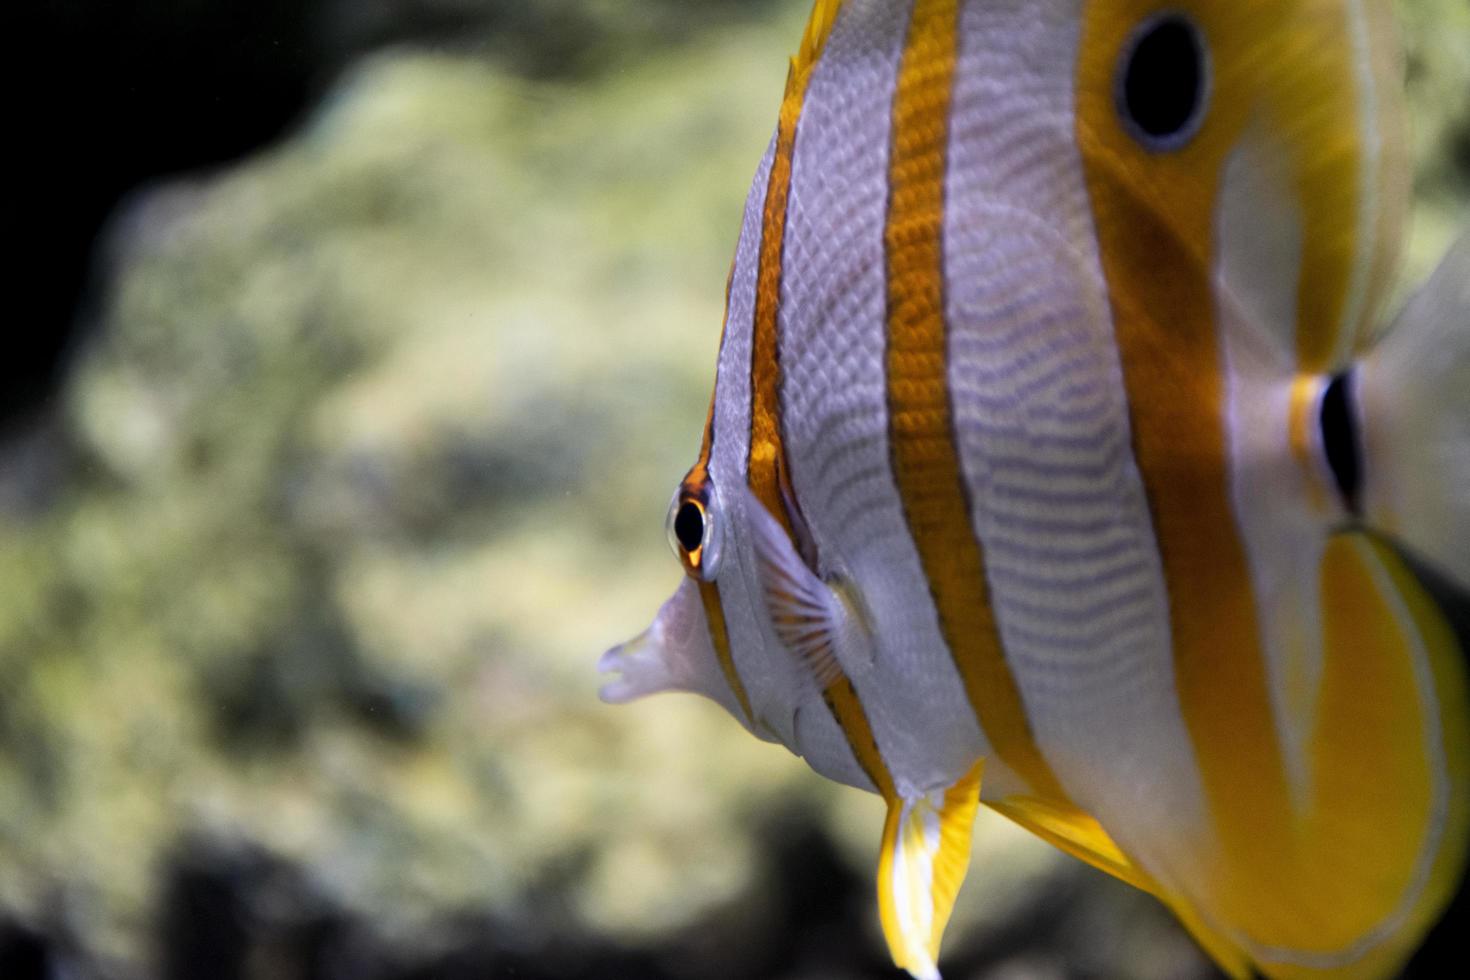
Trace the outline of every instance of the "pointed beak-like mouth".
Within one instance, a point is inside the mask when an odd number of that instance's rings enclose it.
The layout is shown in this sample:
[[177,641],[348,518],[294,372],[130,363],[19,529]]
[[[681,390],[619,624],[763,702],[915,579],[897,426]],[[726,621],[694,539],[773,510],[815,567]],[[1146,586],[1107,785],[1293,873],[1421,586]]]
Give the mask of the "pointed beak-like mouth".
[[602,700],[609,703],[622,703],[662,691],[680,691],[694,693],[709,698],[743,721],[745,714],[730,686],[712,644],[699,589],[695,580],[686,576],[674,594],[663,605],[647,630],[636,637],[603,653],[596,666],[606,679],[599,692]]
[[597,671],[607,679],[599,689],[600,700],[612,704],[621,704],[670,687],[670,676],[649,628],[631,640],[613,647],[602,654],[597,663]]

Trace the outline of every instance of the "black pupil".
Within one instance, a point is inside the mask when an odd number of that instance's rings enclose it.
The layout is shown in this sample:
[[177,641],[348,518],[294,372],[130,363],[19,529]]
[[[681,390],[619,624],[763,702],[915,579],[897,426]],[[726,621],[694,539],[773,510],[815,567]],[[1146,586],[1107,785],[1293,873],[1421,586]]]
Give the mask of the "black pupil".
[[684,502],[680,507],[675,517],[674,526],[675,535],[681,546],[687,552],[692,552],[700,546],[703,538],[703,515],[699,507],[692,502]]
[[1149,137],[1166,138],[1181,132],[1190,123],[1201,97],[1202,79],[1201,53],[1195,33],[1185,21],[1177,17],[1169,17],[1160,21],[1138,39],[1130,54],[1122,86],[1123,108],[1134,124]]
[[1335,375],[1329,383],[1321,401],[1319,424],[1325,453],[1339,491],[1347,508],[1353,512],[1357,511],[1361,472],[1356,425],[1349,399],[1346,375]]

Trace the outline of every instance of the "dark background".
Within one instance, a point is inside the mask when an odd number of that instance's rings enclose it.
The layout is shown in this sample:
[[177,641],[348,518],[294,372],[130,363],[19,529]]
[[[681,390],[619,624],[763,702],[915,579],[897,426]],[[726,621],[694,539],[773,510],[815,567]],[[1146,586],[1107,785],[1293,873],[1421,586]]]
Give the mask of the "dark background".
[[56,385],[75,333],[87,328],[95,237],[122,197],[143,183],[227,163],[283,136],[330,86],[344,65],[375,48],[398,43],[479,51],[527,76],[587,79],[651,44],[670,44],[722,21],[760,15],[768,0],[650,0],[642,17],[613,19],[567,0],[527,3],[510,0],[133,0],[54,0],[9,14],[11,70],[18,83],[10,100],[11,237],[19,256],[12,266],[13,347],[0,364],[0,434],[44,400]]

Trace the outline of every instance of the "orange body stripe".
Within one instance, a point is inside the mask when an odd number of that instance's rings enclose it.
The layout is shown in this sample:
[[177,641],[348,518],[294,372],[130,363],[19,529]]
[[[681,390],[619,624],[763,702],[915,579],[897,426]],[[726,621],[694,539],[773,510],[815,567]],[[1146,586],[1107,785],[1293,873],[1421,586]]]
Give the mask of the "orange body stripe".
[[[1389,19],[1382,3],[1344,4],[1334,0],[1216,3],[1200,0],[1119,0],[1086,6],[1078,93],[1093,107],[1077,115],[1081,126],[1115,122],[1115,71],[1130,34],[1149,17],[1162,11],[1183,12],[1198,26],[1208,49],[1212,76],[1204,126],[1196,138],[1177,152],[1147,155],[1121,133],[1109,144],[1134,170],[1126,188],[1140,206],[1185,218],[1172,229],[1184,233],[1176,245],[1197,246],[1199,259],[1208,263],[1210,238],[1192,239],[1193,195],[1201,191],[1211,204],[1224,159],[1244,139],[1267,140],[1272,155],[1279,158],[1299,213],[1301,249],[1293,343],[1298,370],[1308,373],[1335,370],[1367,340],[1376,310],[1392,280],[1406,198],[1401,124],[1396,113],[1400,83]],[[1377,137],[1359,127],[1365,114]]]
[[[808,81],[832,27],[838,4],[818,2],[799,56],[793,62],[779,116],[776,144],[765,195],[755,301],[751,370],[751,421],[747,480],[752,491],[794,541],[794,529],[780,491],[780,471],[786,468],[780,413],[779,312],[783,254],[796,132]],[[893,782],[879,751],[865,711],[850,680],[841,672],[823,688],[823,698],[842,730],[858,764],[884,798],[894,797]]]
[[[1367,175],[1381,197],[1393,191],[1395,161],[1374,163],[1359,131],[1359,80],[1348,6],[1323,0],[1241,4],[1123,0],[1087,6],[1078,50],[1076,129],[1129,402],[1134,454],[1147,492],[1169,597],[1176,689],[1211,821],[1198,841],[1199,871],[1176,906],[1195,929],[1202,918],[1266,958],[1277,947],[1285,958],[1363,940],[1403,885],[1425,801],[1423,763],[1409,737],[1423,716],[1410,666],[1415,628],[1432,653],[1445,644],[1416,585],[1393,583],[1415,622],[1403,620],[1379,579],[1395,579],[1399,562],[1385,550],[1348,537],[1328,542],[1321,562],[1323,670],[1314,692],[1317,713],[1309,749],[1312,777],[1300,809],[1294,806],[1275,723],[1248,557],[1236,524],[1214,272],[1218,193],[1226,162],[1244,140],[1271,139],[1300,208],[1301,253],[1293,341],[1297,370],[1287,439],[1298,459],[1305,457],[1320,371],[1330,368],[1358,341],[1392,258],[1397,203],[1381,199],[1375,222],[1360,223]],[[1120,52],[1144,18],[1161,9],[1183,11],[1197,25],[1211,53],[1212,93],[1200,130],[1183,147],[1159,153],[1143,149],[1119,124],[1114,85]],[[1391,74],[1375,64],[1380,99],[1390,98]],[[1310,974],[1270,962],[1273,977]],[[1381,36],[1368,44],[1381,60]],[[1445,718],[1465,710],[1458,699]]]
[[[1234,879],[1234,868],[1282,867],[1285,862],[1293,816],[1268,693],[1249,571],[1228,495],[1224,394],[1207,271],[1184,255],[1171,235],[1146,211],[1132,206],[1126,190],[1115,185],[1112,174],[1087,168],[1132,419],[1134,451],[1150,503],[1169,598],[1176,689],[1196,755],[1204,791],[1223,849],[1218,874]],[[1232,903],[1244,911],[1253,896],[1241,892]]]
[[793,60],[792,70],[794,75],[806,76],[813,69],[823,50],[834,26],[845,0],[815,0],[814,5],[797,54]]
[[980,547],[972,523],[954,438],[947,375],[946,325],[944,313],[942,233],[948,121],[956,60],[957,0],[917,0],[904,53],[893,109],[889,212],[885,231],[888,301],[886,366],[892,464],[906,519],[932,593],[942,631],[980,725],[998,756],[1046,799],[1065,802],[1066,796],[1034,741],[1016,683],[1003,654],[988,595]]
[[[1258,70],[1249,56],[1289,34],[1285,7],[1183,4],[1210,43],[1218,93],[1200,131],[1186,146],[1168,153],[1149,153],[1120,124],[1113,96],[1117,60],[1132,30],[1160,4],[1150,0],[1088,7],[1079,46],[1076,128],[1128,398],[1134,451],[1149,502],[1168,595],[1176,689],[1212,823],[1200,845],[1212,913],[1238,928],[1259,925],[1263,876],[1290,866],[1296,822],[1270,700],[1250,572],[1231,501],[1225,385],[1211,279],[1215,194],[1225,159],[1247,127],[1246,110],[1270,101],[1256,90]],[[1299,345],[1325,347],[1306,334],[1330,329],[1331,313],[1322,310],[1299,323]],[[1312,276],[1311,288],[1324,290],[1328,283]],[[1269,24],[1249,16],[1259,8]]]

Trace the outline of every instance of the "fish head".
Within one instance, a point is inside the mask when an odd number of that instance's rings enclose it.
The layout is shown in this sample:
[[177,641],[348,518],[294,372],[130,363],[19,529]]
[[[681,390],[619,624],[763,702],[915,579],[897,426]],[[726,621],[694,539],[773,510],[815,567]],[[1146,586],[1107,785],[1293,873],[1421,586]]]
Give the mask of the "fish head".
[[747,520],[749,507],[743,484],[724,494],[704,465],[698,464],[675,490],[665,525],[669,544],[685,575],[644,633],[603,653],[597,668],[609,678],[599,692],[604,702],[622,703],[665,690],[699,694],[718,703],[759,739],[779,742],[823,772],[825,755],[843,751],[841,746],[805,732],[798,719],[823,714],[820,688],[795,666],[773,631],[768,607],[758,596],[756,539]]

